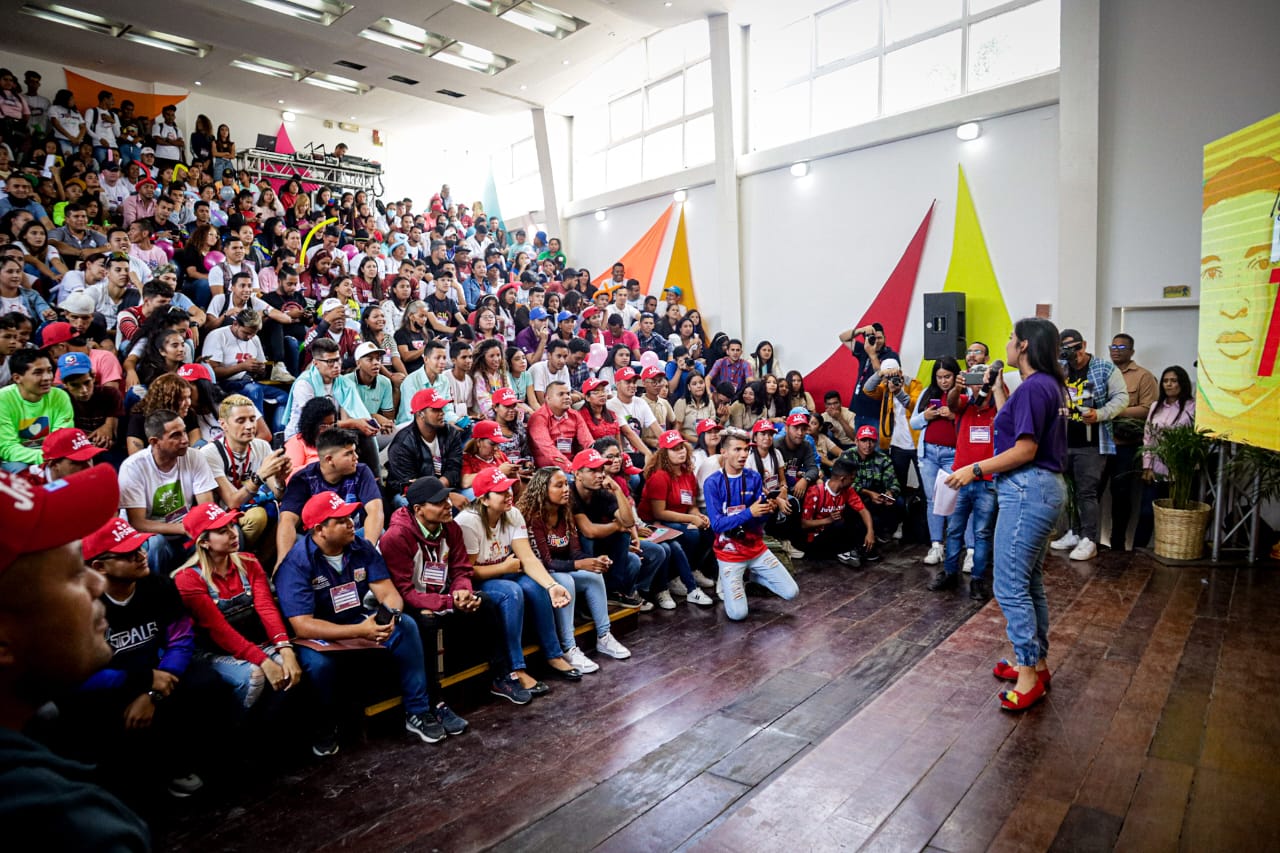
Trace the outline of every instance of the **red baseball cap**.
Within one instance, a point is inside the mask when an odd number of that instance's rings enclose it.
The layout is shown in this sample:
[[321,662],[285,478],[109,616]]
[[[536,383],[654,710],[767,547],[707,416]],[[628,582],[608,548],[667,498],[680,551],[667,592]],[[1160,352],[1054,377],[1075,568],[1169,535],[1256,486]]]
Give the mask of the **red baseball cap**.
[[697,422],[696,431],[698,435],[714,430],[722,430],[723,426],[713,419],[705,418]]
[[501,442],[506,439],[499,426],[496,422],[488,420],[477,421],[473,426],[472,431],[473,439],[487,439],[496,442]]
[[208,365],[201,363],[185,364],[178,369],[176,373],[179,377],[191,382],[204,379],[214,383],[215,379],[213,371]]
[[183,517],[182,524],[189,538],[188,547],[194,544],[201,534],[213,530],[217,530],[236,521],[242,514],[237,511],[228,511],[214,503],[210,502],[196,506]]
[[626,381],[634,381],[637,377],[636,371],[629,367],[624,367],[616,370],[614,376],[615,383]]
[[486,469],[478,474],[473,481],[472,490],[477,498],[492,492],[502,492],[510,490],[517,481],[504,475],[499,468],[494,467]]
[[98,558],[107,553],[130,554],[145,544],[152,534],[138,532],[123,518],[115,517],[82,540],[82,556],[86,563]]
[[302,510],[301,517],[305,528],[310,530],[330,519],[348,517],[362,507],[362,503],[358,501],[347,503],[335,492],[326,491],[313,496],[307,501]]
[[71,459],[77,461],[87,461],[104,452],[103,448],[98,447],[91,442],[85,432],[76,428],[61,428],[50,433],[42,444],[43,461],[47,463],[60,459]]
[[499,405],[511,407],[518,405],[519,399],[513,390],[509,388],[499,388],[493,392],[491,399],[494,405]]
[[643,380],[647,380],[657,378],[666,378],[665,373],[663,370],[655,366],[650,366],[644,368],[639,377]]
[[608,387],[609,383],[605,380],[597,378],[589,378],[583,382],[581,390],[584,394],[589,393],[602,387]]
[[679,431],[674,429],[665,431],[660,435],[658,443],[660,448],[671,449],[681,446],[685,442],[684,438]]
[[752,428],[752,433],[768,432],[772,433],[776,432],[776,428],[772,421],[763,418],[756,421]]
[[74,339],[77,335],[68,322],[54,322],[48,324],[41,329],[41,348],[45,348]]
[[790,415],[786,418],[785,422],[787,426],[798,426],[796,425],[808,426],[809,422],[809,416],[804,413],[797,412]]
[[510,282],[499,287],[497,291],[497,294],[500,298],[506,290],[513,289],[519,290],[519,284],[514,282]]
[[411,403],[411,411],[414,415],[427,408],[443,409],[453,401],[438,394],[434,388],[424,388],[414,394]]
[[584,469],[599,469],[605,465],[607,461],[599,452],[592,448],[588,448],[577,453],[572,462],[571,468],[574,472]]
[[600,308],[594,305],[591,305],[582,311],[581,317],[585,320],[602,313]]
[[858,440],[869,439],[878,440],[878,432],[875,426],[865,425],[857,429],[855,439]]
[[118,511],[119,489],[116,471],[107,465],[93,467],[52,483],[37,485],[20,475],[0,471],[0,573],[22,556],[51,549],[85,538],[113,516]]

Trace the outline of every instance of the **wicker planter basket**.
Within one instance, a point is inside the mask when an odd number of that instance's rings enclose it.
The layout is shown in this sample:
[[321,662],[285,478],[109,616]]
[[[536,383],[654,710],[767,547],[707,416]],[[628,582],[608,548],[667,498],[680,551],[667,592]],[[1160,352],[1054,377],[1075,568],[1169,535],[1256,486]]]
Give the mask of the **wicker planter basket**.
[[1159,499],[1154,501],[1154,550],[1157,555],[1170,559],[1193,560],[1202,557],[1206,530],[1209,523],[1212,509],[1209,504],[1191,500],[1189,509],[1182,510],[1172,509],[1170,499]]

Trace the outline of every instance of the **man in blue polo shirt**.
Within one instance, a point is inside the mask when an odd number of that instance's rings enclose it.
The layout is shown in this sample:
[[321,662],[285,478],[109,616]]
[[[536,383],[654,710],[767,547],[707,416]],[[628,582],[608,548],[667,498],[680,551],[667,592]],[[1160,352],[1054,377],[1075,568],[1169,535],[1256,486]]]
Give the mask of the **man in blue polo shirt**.
[[[316,728],[312,748],[316,756],[334,755],[338,750],[336,716],[334,711],[339,667],[362,660],[354,652],[382,646],[393,656],[398,670],[406,716],[405,729],[429,744],[445,739],[447,733],[432,711],[427,692],[427,680],[420,636],[415,620],[400,618],[404,601],[392,582],[383,558],[368,540],[356,537],[353,516],[361,507],[360,501],[347,501],[334,491],[323,491],[310,498],[302,509],[302,520],[308,534],[295,543],[274,577],[282,612],[298,640],[297,658],[317,692]],[[372,614],[365,609],[364,601],[371,591],[380,606]]]

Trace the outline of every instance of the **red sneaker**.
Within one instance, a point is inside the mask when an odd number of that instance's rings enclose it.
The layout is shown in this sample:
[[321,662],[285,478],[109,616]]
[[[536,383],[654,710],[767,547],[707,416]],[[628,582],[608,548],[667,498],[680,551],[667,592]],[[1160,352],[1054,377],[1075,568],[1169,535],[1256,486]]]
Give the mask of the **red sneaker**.
[[1012,689],[997,693],[1002,709],[1016,711],[1025,711],[1034,705],[1044,697],[1046,690],[1046,682],[1038,678],[1035,686],[1024,694]]

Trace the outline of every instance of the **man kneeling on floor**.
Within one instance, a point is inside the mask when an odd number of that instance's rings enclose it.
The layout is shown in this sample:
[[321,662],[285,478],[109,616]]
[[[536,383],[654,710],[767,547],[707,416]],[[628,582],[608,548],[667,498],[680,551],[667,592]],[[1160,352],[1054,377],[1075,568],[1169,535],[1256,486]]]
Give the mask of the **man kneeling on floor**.
[[709,476],[704,485],[706,508],[715,535],[713,550],[719,565],[719,574],[726,615],[735,621],[744,619],[748,611],[745,582],[750,580],[770,590],[785,600],[793,599],[798,593],[797,583],[765,545],[763,533],[766,521],[778,511],[777,501],[766,498],[762,478],[758,472],[745,469],[751,441],[745,432],[735,429],[727,429],[721,447],[723,469]]
[[[296,635],[298,660],[318,694],[313,751],[318,756],[334,755],[338,750],[335,704],[339,666],[352,670],[367,658],[355,651],[384,647],[396,661],[406,716],[405,729],[429,744],[445,739],[447,732],[434,713],[428,698],[423,650],[416,621],[400,618],[404,601],[390,579],[384,559],[366,539],[356,537],[352,515],[362,507],[360,502],[346,503],[336,492],[323,491],[308,499],[300,515],[307,534],[295,543],[274,577],[282,611]],[[375,613],[364,609],[365,596],[371,591],[379,603]]]

